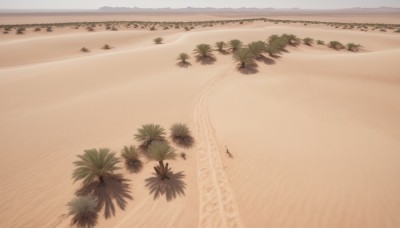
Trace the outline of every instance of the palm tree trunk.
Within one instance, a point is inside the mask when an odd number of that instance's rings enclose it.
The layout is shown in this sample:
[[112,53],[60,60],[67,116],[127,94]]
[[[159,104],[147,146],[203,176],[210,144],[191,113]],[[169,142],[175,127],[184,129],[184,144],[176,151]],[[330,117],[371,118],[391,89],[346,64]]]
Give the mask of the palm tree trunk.
[[168,179],[170,178],[167,176],[168,170],[168,162],[165,166],[163,162],[164,161],[159,161],[160,168],[161,172],[161,180]]
[[100,186],[104,186],[105,184],[103,176],[99,175],[101,176],[98,176],[99,180],[99,184]]

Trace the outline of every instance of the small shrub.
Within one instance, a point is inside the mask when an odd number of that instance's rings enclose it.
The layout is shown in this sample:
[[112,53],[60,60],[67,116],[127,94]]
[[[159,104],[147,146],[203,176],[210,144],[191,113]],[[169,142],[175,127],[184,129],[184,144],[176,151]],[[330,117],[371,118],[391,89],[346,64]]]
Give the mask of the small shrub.
[[163,40],[163,38],[159,37],[157,38],[156,38],[152,41],[156,44],[162,44]]
[[89,49],[85,47],[82,47],[80,50],[83,52],[89,52]]
[[192,146],[194,141],[190,131],[186,124],[179,123],[175,123],[177,124],[172,125],[170,129],[170,137],[173,142],[178,145],[187,148]]
[[157,30],[153,25],[150,29],[150,31],[156,31]]
[[182,152],[179,154],[180,156],[183,160],[187,160],[187,156],[185,152]]
[[333,49],[336,50],[341,50],[345,49],[345,46],[343,44],[338,41],[331,41],[328,46]]
[[137,152],[136,147],[132,146],[127,147],[125,145],[121,152],[121,156],[125,159],[126,168],[132,172],[138,172],[142,169],[143,165],[141,159],[140,161],[138,150]]
[[24,35],[25,29],[26,28],[21,27],[19,29],[18,27],[16,34],[22,35],[23,33]]
[[303,41],[305,45],[312,46],[312,45],[314,41],[312,38],[306,37],[308,38],[304,38]]
[[112,48],[109,44],[105,44],[102,48],[103,49],[108,50]]
[[33,30],[36,32],[42,31],[41,30],[41,28],[39,27],[37,27]]
[[180,53],[177,58],[178,61],[179,59],[178,66],[183,67],[189,67],[187,66],[191,65],[187,60],[191,57],[188,54],[183,52],[184,53]]
[[220,52],[224,52],[225,51],[224,48],[226,47],[226,43],[223,41],[218,41],[220,42],[216,42],[215,46],[216,46],[218,51]]
[[96,221],[98,216],[97,214],[98,202],[92,195],[88,195],[86,196],[82,196],[75,198],[72,200],[67,204],[69,213],[68,214],[73,217],[72,218],[72,222],[70,222],[74,225],[76,225],[79,227],[94,227],[95,224],[96,226],[97,221]]
[[347,46],[347,50],[355,52],[358,52],[359,50],[359,48],[363,47],[359,44],[349,43],[345,46]]
[[48,32],[52,32],[53,31],[52,27],[47,27],[46,30]]
[[325,44],[324,41],[320,40],[317,40],[317,44],[320,45],[324,45]]

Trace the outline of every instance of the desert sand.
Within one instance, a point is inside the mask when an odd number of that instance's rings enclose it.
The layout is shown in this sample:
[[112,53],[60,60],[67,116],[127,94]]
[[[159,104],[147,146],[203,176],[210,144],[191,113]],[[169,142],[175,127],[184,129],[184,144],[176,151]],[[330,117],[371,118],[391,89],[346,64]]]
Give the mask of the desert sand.
[[[102,210],[96,227],[243,227],[300,228],[400,228],[400,35],[395,33],[362,32],[355,30],[340,30],[319,26],[279,25],[260,23],[197,29],[187,32],[181,30],[155,31],[134,30],[89,32],[70,30],[36,34],[31,31],[22,36],[0,34],[0,144],[2,151],[0,179],[0,227],[69,227],[71,219],[67,215],[67,204],[81,184],[72,180],[73,162],[85,149],[106,147],[118,153],[124,145],[137,145],[132,136],[140,126],[147,123],[160,124],[168,129],[173,123],[182,122],[188,124],[195,138],[195,147],[183,150],[187,153],[187,161],[180,158],[170,162],[174,174],[172,187],[162,194],[154,195],[152,182],[154,161],[145,161],[144,170],[134,175],[122,168],[119,172],[126,180],[126,188],[118,194],[119,204],[113,199],[108,205],[112,215],[107,218]],[[258,62],[257,74],[243,74],[237,71],[231,55],[223,55],[215,52],[216,62],[210,65],[200,65],[191,54],[196,44],[239,39],[246,43],[267,39],[271,34],[292,33],[302,38],[309,37],[326,41],[334,40],[363,44],[361,52],[335,51],[325,46],[305,46],[291,47],[278,58],[266,63]],[[190,53],[192,65],[186,68],[178,68],[176,58],[180,52]],[[164,44],[154,45],[152,39],[163,36]],[[108,51],[100,49],[106,43],[114,47]],[[92,51],[85,53],[78,51],[83,45]],[[229,159],[225,153],[225,145],[234,157]]]

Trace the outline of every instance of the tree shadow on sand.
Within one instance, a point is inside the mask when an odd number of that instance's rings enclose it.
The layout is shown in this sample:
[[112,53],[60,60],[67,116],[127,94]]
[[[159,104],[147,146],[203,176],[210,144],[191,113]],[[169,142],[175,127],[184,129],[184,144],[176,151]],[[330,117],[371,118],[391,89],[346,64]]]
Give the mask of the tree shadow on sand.
[[216,60],[216,59],[213,55],[210,55],[206,56],[196,56],[195,59],[196,57],[196,62],[200,63],[202,65],[209,65],[213,64]]
[[219,54],[223,55],[227,55],[231,53],[230,52],[226,50],[217,50]]
[[240,66],[237,67],[237,69],[240,73],[248,75],[246,74],[256,74],[258,71],[257,67],[258,65],[254,62],[249,64],[244,67],[240,68]]
[[155,173],[153,173],[153,176],[145,180],[146,184],[146,186],[149,190],[151,192],[149,193],[153,195],[154,200],[164,195],[165,195],[167,201],[170,201],[174,199],[178,196],[184,196],[185,194],[186,183],[183,180],[185,176],[186,175],[182,172],[175,173],[169,172],[168,172],[167,176],[168,174],[169,179],[167,179],[161,180],[159,176]]
[[267,65],[272,65],[276,64],[276,61],[274,59],[266,57],[267,56],[262,55],[258,57],[257,56],[256,60],[263,63]]
[[179,62],[176,64],[178,67],[185,68],[186,68],[192,65],[190,62]]
[[104,215],[106,219],[116,215],[115,214],[116,204],[120,209],[125,210],[127,203],[127,199],[132,200],[133,198],[130,194],[130,186],[127,182],[131,180],[125,179],[119,174],[115,174],[104,178],[105,182],[105,186],[100,186],[98,180],[88,185],[84,186],[77,190],[75,194],[79,196],[84,195],[93,194],[93,196],[97,198],[100,211],[104,206]]

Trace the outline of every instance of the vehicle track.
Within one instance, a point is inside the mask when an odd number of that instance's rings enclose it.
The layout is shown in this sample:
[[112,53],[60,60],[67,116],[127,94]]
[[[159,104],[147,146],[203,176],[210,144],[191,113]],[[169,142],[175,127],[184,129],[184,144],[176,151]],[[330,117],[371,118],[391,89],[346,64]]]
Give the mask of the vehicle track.
[[214,88],[216,83],[228,74],[222,74],[210,80],[202,89],[195,102],[194,115],[195,130],[197,143],[198,159],[198,181],[200,198],[199,202],[200,206],[199,227],[243,227],[238,206],[232,189],[230,185],[229,180],[224,170],[223,164],[220,155],[222,149],[217,140],[214,129],[209,116],[207,104],[208,97]]

